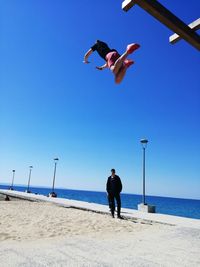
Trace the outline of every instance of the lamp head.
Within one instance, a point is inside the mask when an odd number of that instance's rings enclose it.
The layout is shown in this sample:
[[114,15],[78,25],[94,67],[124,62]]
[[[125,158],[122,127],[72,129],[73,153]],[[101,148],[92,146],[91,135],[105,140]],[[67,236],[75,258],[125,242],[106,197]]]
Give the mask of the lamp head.
[[148,140],[146,139],[141,139],[140,141],[143,147],[145,148],[147,146]]

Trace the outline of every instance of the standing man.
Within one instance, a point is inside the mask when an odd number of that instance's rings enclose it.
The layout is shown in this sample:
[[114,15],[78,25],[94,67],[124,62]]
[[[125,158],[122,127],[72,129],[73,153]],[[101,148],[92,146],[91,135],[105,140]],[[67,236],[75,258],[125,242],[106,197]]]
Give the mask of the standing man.
[[111,209],[111,214],[114,219],[115,205],[115,198],[117,202],[117,216],[119,219],[123,219],[122,218],[120,214],[121,208],[121,202],[120,193],[122,190],[122,185],[121,180],[119,176],[115,174],[115,169],[111,169],[111,176],[108,177],[107,182],[106,188],[108,195],[109,205]]

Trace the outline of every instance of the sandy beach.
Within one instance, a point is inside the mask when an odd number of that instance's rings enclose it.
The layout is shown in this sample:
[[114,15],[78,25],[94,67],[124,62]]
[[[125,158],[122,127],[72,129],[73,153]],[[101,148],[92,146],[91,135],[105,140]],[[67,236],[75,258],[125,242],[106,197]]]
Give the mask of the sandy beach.
[[0,267],[17,266],[125,266],[200,266],[200,257],[199,253],[200,245],[200,234],[198,229],[178,227],[156,223],[150,223],[140,220],[124,220],[114,219],[110,216],[77,209],[67,208],[60,207],[50,203],[34,202],[20,200],[18,201],[0,201]]

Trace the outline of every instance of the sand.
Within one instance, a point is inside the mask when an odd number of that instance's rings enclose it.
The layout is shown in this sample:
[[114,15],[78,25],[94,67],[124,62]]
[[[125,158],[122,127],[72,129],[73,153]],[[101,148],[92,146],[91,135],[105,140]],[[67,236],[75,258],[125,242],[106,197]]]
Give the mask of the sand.
[[140,220],[124,220],[114,219],[110,216],[77,209],[59,207],[50,203],[22,201],[0,201],[0,267],[45,266],[134,266],[200,266],[200,233],[198,229],[185,228],[155,223],[150,223]]
[[[152,224],[145,224],[135,223],[125,220],[113,219],[107,215],[98,214],[93,212],[88,212],[77,209],[59,207],[48,203],[37,202],[21,201],[14,202],[10,201],[10,202],[0,202],[1,216],[0,223],[1,227],[0,234],[0,241],[9,240],[17,240],[21,241],[26,240],[35,240],[45,238],[71,236],[83,235],[88,236],[94,236],[98,235],[103,236],[113,235],[113,229],[116,234],[122,232],[122,231],[128,233],[141,231],[149,228]],[[155,227],[159,228],[159,224]]]

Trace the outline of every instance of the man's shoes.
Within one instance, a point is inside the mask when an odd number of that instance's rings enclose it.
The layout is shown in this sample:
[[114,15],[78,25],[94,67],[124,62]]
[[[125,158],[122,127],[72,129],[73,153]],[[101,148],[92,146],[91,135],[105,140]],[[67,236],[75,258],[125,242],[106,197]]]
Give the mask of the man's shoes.
[[118,215],[117,218],[120,219],[125,219],[120,215]]
[[112,218],[115,218],[114,213],[111,213]]
[[133,44],[129,44],[127,47],[127,50],[125,50],[129,53],[127,54],[131,54],[140,47],[140,45],[135,43],[131,43]]

